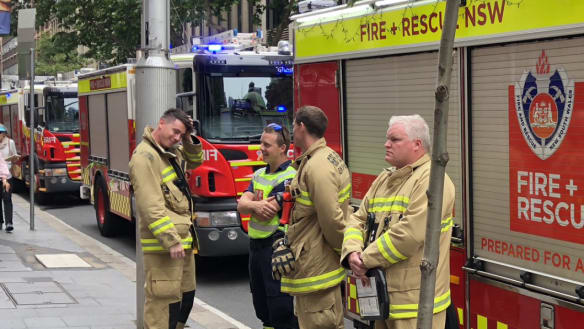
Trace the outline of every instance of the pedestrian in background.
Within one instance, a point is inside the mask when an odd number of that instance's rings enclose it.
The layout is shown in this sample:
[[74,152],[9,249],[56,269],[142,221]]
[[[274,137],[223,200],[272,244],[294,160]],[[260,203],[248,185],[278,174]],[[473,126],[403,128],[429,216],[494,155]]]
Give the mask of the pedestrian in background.
[[[389,318],[384,321],[375,321],[375,329],[416,329],[421,278],[420,264],[423,256],[428,207],[427,191],[429,186],[431,164],[430,153],[430,138],[428,125],[420,115],[409,116],[394,116],[390,119],[385,142],[385,159],[392,167],[383,170],[373,183],[363,199],[359,209],[351,216],[344,234],[343,250],[341,258],[343,266],[350,267],[356,277],[364,277],[368,269],[382,267],[385,271],[390,303]],[[439,262],[437,266],[432,328],[444,328],[447,309],[451,302],[450,295],[449,253],[453,222],[452,217],[455,194],[454,186],[447,174],[445,176],[439,248]],[[376,221],[370,232],[376,232],[365,249],[364,242],[368,213],[373,215]]]
[[193,119],[179,109],[169,109],[161,117],[156,128],[145,127],[142,142],[136,147],[130,162],[130,176],[135,196],[142,250],[144,255],[145,289],[144,324],[146,329],[183,329],[193,306],[196,285],[194,256],[191,248],[196,247],[196,239],[191,233],[194,217],[194,205],[184,172],[200,165],[203,159],[202,147],[197,137],[191,135],[193,128]]
[[291,329],[298,328],[298,322],[293,309],[293,299],[290,295],[280,292],[280,282],[272,278],[271,258],[272,254],[272,244],[277,240],[283,238],[286,227],[280,224],[282,205],[281,192],[285,192],[285,185],[290,182],[296,173],[287,156],[287,152],[290,146],[290,135],[287,128],[273,122],[264,128],[260,141],[260,149],[267,166],[256,171],[248,188],[243,194],[238,203],[238,212],[251,215],[248,232],[250,238],[249,267],[250,285],[253,303],[256,315],[262,322],[264,328],[287,328]]
[[337,153],[326,145],[324,136],[329,120],[320,108],[312,106],[303,106],[296,112],[294,123],[294,145],[300,148],[302,154],[294,163],[297,173],[290,186],[295,202],[286,238],[276,242],[272,263],[275,276],[281,276],[281,291],[295,296],[295,312],[298,317],[300,328],[306,329],[325,328],[344,328],[343,311],[340,284],[345,277],[345,269],[340,266],[339,261],[345,223],[350,213],[351,180],[349,171],[345,163]]
[[6,127],[0,123],[0,156],[2,160],[7,167],[8,173],[5,179],[3,177],[2,200],[0,204],[0,231],[2,228],[4,222],[6,225],[6,232],[13,232],[13,215],[12,192],[12,188],[14,184],[13,178],[10,170],[12,166],[12,162],[17,160],[18,156],[14,141],[8,137]]

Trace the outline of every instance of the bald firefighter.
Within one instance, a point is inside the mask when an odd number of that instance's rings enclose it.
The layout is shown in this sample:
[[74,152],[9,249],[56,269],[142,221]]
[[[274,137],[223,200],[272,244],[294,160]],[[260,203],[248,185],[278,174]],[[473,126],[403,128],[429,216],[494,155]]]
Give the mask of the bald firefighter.
[[271,265],[272,246],[273,242],[283,237],[287,227],[280,222],[283,204],[282,194],[285,190],[285,185],[291,181],[296,172],[287,156],[287,152],[290,145],[290,135],[286,127],[272,122],[264,128],[261,138],[260,150],[267,166],[256,171],[248,188],[243,194],[238,203],[238,211],[251,214],[248,231],[250,240],[249,261],[249,273],[253,304],[257,316],[262,322],[264,328],[287,329],[298,329],[298,323],[293,311],[293,301],[291,296],[280,291],[280,282],[272,278]]
[[193,169],[201,164],[203,155],[199,140],[190,134],[193,130],[193,120],[179,109],[169,109],[161,117],[156,128],[145,127],[142,142],[136,147],[130,162],[130,175],[137,207],[142,249],[144,255],[145,289],[144,321],[145,329],[183,329],[193,305],[195,290],[195,269],[193,252],[194,238],[190,232],[193,221],[193,203],[184,174],[184,170]]
[[290,186],[295,201],[290,224],[285,238],[275,242],[272,259],[273,275],[277,278],[281,276],[281,291],[295,296],[295,312],[298,318],[300,327],[305,329],[328,328],[344,328],[342,303],[339,285],[345,277],[345,270],[339,264],[339,258],[345,224],[349,215],[349,201],[351,192],[350,173],[344,162],[336,152],[327,146],[323,137],[329,121],[322,110],[313,106],[303,106],[296,113],[294,123],[294,143],[303,153],[294,163],[297,173]]
[[[428,126],[424,119],[418,115],[394,116],[390,119],[385,144],[385,159],[392,167],[384,170],[375,180],[362,201],[359,210],[352,215],[344,233],[343,251],[341,257],[343,265],[350,268],[357,277],[364,277],[368,269],[382,267],[385,271],[390,304],[388,320],[375,322],[375,328],[404,329],[416,328],[421,277],[420,265],[423,254],[427,217],[428,203],[426,192],[429,185],[431,160],[428,154],[430,150],[430,138]],[[454,186],[447,174],[445,178],[441,223],[441,231],[439,247],[439,262],[437,268],[432,328],[444,328],[447,308],[450,304],[449,248],[453,223],[452,216],[455,195]],[[364,248],[366,225],[368,216],[374,216],[374,224],[369,230],[373,232],[368,245]]]

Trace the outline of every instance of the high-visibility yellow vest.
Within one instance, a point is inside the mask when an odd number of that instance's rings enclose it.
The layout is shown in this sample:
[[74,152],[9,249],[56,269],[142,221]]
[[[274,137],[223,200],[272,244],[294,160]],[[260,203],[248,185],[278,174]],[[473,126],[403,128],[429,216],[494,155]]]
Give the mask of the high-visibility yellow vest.
[[[285,170],[272,173],[266,173],[266,169],[265,167],[258,170],[254,173],[252,180],[254,192],[258,195],[258,190],[263,200],[267,199],[274,188],[282,183],[286,180],[291,179],[295,176],[296,171],[292,166],[288,166]],[[270,221],[260,221],[252,215],[249,223],[248,232],[249,237],[253,239],[262,239],[270,236],[279,229],[284,229],[279,226],[279,221],[280,217],[277,213]]]

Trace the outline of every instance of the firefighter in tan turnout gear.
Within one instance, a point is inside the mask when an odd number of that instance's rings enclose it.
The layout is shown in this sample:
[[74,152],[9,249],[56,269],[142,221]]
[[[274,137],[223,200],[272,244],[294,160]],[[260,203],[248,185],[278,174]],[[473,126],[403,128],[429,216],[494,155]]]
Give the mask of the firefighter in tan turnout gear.
[[342,303],[339,285],[345,277],[345,269],[339,265],[339,258],[345,224],[349,215],[349,201],[351,192],[350,173],[344,162],[336,152],[327,146],[323,136],[329,120],[321,109],[311,106],[303,106],[296,112],[294,124],[294,144],[301,149],[302,154],[294,163],[298,173],[289,185],[295,201],[290,224],[285,238],[275,243],[272,261],[274,276],[281,277],[281,291],[295,296],[295,312],[298,318],[300,327],[304,329],[330,328],[344,328]]
[[[363,277],[368,269],[380,267],[385,270],[390,303],[389,318],[384,321],[376,321],[375,328],[405,329],[416,328],[421,277],[420,265],[423,254],[428,201],[426,193],[429,183],[431,160],[428,154],[430,150],[430,138],[428,126],[422,117],[418,115],[394,116],[390,119],[387,134],[385,160],[394,167],[383,170],[373,183],[362,201],[359,210],[351,216],[344,233],[343,251],[341,257],[343,265],[351,268],[357,277]],[[450,304],[449,248],[453,223],[452,216],[455,194],[454,185],[446,174],[444,185],[444,190],[439,251],[439,262],[437,268],[432,328],[444,328],[447,308]],[[363,250],[368,213],[375,216],[375,223],[371,229],[376,234],[371,234],[370,244]]]
[[141,239],[142,250],[144,254],[145,286],[144,324],[146,329],[183,329],[193,305],[195,290],[195,268],[192,248],[194,238],[190,233],[193,217],[193,204],[184,175],[184,170],[196,168],[202,161],[202,151],[200,141],[191,134],[193,127],[191,118],[179,109],[170,109],[163,114],[156,128],[145,127],[142,142],[136,147],[130,162],[130,176],[136,201]]

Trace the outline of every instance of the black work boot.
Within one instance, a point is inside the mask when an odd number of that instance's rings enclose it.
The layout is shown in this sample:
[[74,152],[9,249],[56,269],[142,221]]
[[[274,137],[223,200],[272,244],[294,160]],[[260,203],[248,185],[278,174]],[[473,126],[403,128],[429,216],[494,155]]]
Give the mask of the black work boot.
[[13,225],[11,224],[7,224],[6,227],[6,232],[12,232],[13,230]]

